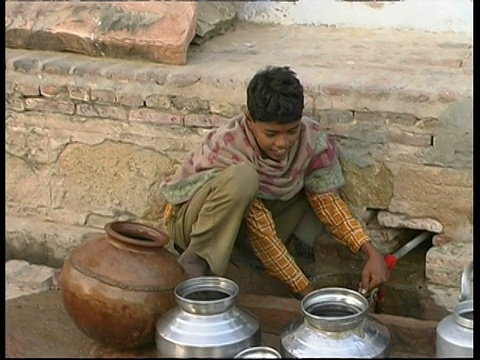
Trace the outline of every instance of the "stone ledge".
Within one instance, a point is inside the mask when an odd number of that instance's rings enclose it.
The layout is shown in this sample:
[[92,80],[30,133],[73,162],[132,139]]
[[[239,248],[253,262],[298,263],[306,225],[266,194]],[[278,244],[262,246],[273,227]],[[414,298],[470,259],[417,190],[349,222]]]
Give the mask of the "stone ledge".
[[[236,30],[189,50],[190,62],[182,68],[138,61],[90,58],[86,56],[47,52],[8,49],[6,57],[6,69],[35,74],[45,73],[74,74],[81,77],[106,78],[121,82],[133,81],[156,84],[181,93],[181,89],[196,87],[199,94],[218,88],[221,98],[228,102],[243,103],[246,84],[255,71],[269,64],[288,64],[297,71],[315,108],[320,109],[367,111],[387,111],[412,114],[420,118],[437,117],[453,103],[463,99],[471,99],[473,91],[471,68],[471,46],[463,36],[450,34],[440,37],[433,34],[423,34],[403,32],[348,31],[306,27],[261,26],[250,24],[240,24]],[[461,44],[457,47],[445,48],[440,45],[448,40]],[[322,48],[311,44],[317,44],[318,36],[323,38]],[[279,51],[286,46],[292,49],[288,52]],[[459,59],[454,67],[449,59]],[[426,60],[437,57],[435,63]]]

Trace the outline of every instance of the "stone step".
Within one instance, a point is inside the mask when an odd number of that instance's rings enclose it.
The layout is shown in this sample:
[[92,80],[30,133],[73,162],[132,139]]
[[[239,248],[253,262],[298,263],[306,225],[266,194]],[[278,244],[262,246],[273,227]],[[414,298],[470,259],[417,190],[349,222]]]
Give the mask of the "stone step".
[[150,3],[130,2],[85,4],[77,3],[49,3],[45,2],[28,4],[20,2],[10,2],[6,8],[6,42],[8,47],[73,52],[98,57],[109,56],[115,58],[143,58],[151,61],[178,65],[186,63],[188,46],[195,35],[197,14],[197,4],[193,2],[182,2],[168,3],[160,2]]
[[206,90],[223,100],[236,104],[244,103],[245,85],[254,72],[267,65],[288,65],[297,71],[309,97],[307,112],[314,112],[320,109],[384,111],[414,114],[418,117],[437,117],[453,103],[465,98],[471,99],[473,91],[472,78],[472,41],[468,36],[459,34],[438,34],[391,30],[333,29],[321,27],[265,25],[238,23],[233,31],[212,39],[200,46],[191,46],[188,51],[188,63],[181,67],[170,66],[138,60],[130,61],[111,58],[97,58],[67,53],[7,49],[7,69],[36,74],[42,71],[59,71],[83,77],[104,77],[124,82],[142,78],[153,84],[159,83],[172,94],[181,94],[184,87],[204,98]]

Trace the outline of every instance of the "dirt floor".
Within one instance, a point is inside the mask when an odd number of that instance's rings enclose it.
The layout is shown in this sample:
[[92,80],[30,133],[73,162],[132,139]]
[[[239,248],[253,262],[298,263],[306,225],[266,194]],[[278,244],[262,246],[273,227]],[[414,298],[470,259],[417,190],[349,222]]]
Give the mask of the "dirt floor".
[[[59,291],[49,291],[20,297],[6,301],[6,358],[13,358],[126,358],[130,357],[145,358],[156,357],[155,347],[148,348],[133,352],[119,352],[100,345],[89,338],[77,329],[65,310]],[[279,343],[279,337],[271,334],[262,334],[263,344],[278,349]]]

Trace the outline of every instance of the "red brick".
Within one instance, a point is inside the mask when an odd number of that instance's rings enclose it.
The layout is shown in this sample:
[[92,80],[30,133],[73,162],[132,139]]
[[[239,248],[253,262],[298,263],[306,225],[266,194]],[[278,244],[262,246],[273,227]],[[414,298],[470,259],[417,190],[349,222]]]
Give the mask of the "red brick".
[[105,63],[96,61],[94,59],[90,59],[90,60],[82,62],[77,62],[73,64],[70,73],[76,76],[83,77],[101,76],[102,71],[105,67]]
[[170,83],[174,84],[176,87],[181,88],[193,85],[194,84],[200,80],[200,76],[190,73],[175,73],[167,75],[167,81]]
[[70,74],[70,70],[72,67],[72,59],[68,57],[66,58],[62,58],[45,61],[43,64],[43,71],[48,74],[61,75],[66,75]]
[[25,107],[22,99],[21,98],[13,97],[10,97],[6,98],[7,105],[6,107],[11,110],[18,111],[24,111],[25,109]]
[[14,70],[19,72],[26,73],[38,73],[42,70],[43,65],[38,59],[32,58],[28,55],[25,56],[20,58],[13,61],[13,66]]
[[209,110],[209,103],[207,100],[203,100],[197,97],[172,96],[171,102],[176,109],[181,110],[185,109],[190,112],[200,112],[203,110]]
[[146,99],[145,103],[147,107],[158,108],[169,109],[172,104],[172,103],[169,97],[165,95],[157,94],[153,94],[149,96]]
[[74,114],[75,110],[75,105],[70,102],[59,100],[55,100],[35,98],[26,98],[25,101],[25,108],[30,111],[49,112],[55,113]]
[[66,87],[67,86],[60,86],[52,84],[41,84],[40,87],[40,92],[42,96],[49,98],[54,98],[66,96],[66,95],[68,91]]
[[179,125],[183,124],[183,116],[179,114],[174,114],[156,111],[152,109],[132,109],[129,114],[129,120],[134,121],[147,122],[155,124],[179,124]]
[[15,91],[26,97],[35,97],[40,96],[40,92],[39,85],[38,83],[30,83],[27,82],[23,83],[15,83],[14,87],[13,87]]
[[91,89],[90,93],[91,99],[92,101],[100,103],[115,103],[116,101],[116,93],[114,90],[108,89]]
[[166,81],[167,76],[168,72],[166,70],[157,68],[147,67],[142,68],[138,69],[134,72],[134,79],[142,83],[147,82],[151,82],[155,83],[159,85],[163,85]]
[[125,121],[128,119],[128,111],[120,107],[96,104],[76,104],[76,114],[80,116],[91,117],[98,117],[107,119],[111,119]]
[[211,128],[213,127],[211,120],[209,116],[205,114],[189,114],[185,116],[184,122],[184,126],[189,127]]
[[359,121],[376,122],[388,124],[394,123],[408,126],[412,126],[416,124],[417,119],[414,115],[406,113],[384,112],[358,111],[354,111],[354,116],[355,120]]
[[100,72],[102,76],[108,79],[125,82],[130,80],[134,80],[135,76],[134,75],[134,70],[136,69],[131,66],[123,64],[115,64],[117,65],[108,66],[101,69]]
[[90,99],[90,94],[89,96],[90,89],[88,88],[77,86],[68,86],[69,96],[70,98],[74,100],[85,101],[89,101]]
[[136,93],[126,92],[120,92],[117,97],[117,99],[118,103],[126,106],[133,107],[142,107],[144,106],[144,102],[143,98],[140,94]]

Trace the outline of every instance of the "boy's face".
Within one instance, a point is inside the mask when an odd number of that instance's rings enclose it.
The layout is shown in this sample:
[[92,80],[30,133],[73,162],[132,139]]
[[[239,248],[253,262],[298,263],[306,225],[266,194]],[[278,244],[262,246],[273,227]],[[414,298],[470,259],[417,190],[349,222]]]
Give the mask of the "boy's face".
[[292,146],[295,144],[299,137],[300,132],[301,118],[297,121],[285,124],[281,124],[270,122],[255,122],[248,116],[246,116],[246,123],[248,127],[253,133],[258,145],[265,155],[275,161],[280,161],[286,158]]

